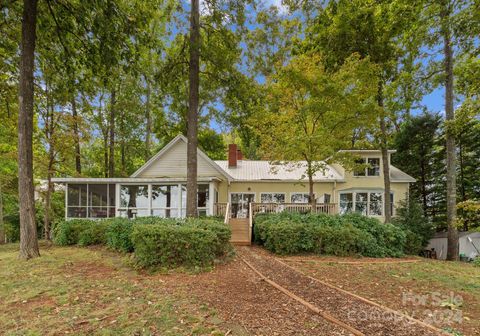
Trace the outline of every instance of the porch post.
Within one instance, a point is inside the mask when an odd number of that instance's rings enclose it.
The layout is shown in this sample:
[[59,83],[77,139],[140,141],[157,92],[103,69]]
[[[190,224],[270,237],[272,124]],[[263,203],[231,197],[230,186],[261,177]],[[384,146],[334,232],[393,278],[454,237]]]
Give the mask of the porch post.
[[116,183],[115,186],[115,217],[120,217],[119,207],[120,205],[120,184]]
[[148,184],[147,186],[148,190],[148,216],[152,216],[152,184]]
[[69,218],[68,217],[68,183],[66,183],[65,186],[65,192],[64,190],[65,194],[65,219]]
[[213,216],[214,214],[214,201],[215,203],[214,194],[215,194],[214,187],[214,183],[215,182],[211,181],[209,183],[209,192],[208,190],[209,199],[208,210],[207,215]]

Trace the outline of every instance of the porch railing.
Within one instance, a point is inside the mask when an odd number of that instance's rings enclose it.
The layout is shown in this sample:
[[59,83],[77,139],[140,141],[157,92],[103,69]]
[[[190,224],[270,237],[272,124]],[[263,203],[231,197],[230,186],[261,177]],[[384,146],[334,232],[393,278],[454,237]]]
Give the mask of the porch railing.
[[[311,204],[307,203],[250,203],[248,217],[252,218],[259,213],[277,213],[285,211],[299,213],[307,213],[312,212],[316,213],[337,214],[337,203],[316,203],[313,210]],[[224,217],[227,221],[231,214],[231,208],[230,203],[214,203],[214,216]]]
[[228,203],[214,203],[213,214],[214,216],[223,217],[225,214],[227,209]]
[[252,217],[259,213],[277,213],[285,211],[289,212],[302,213],[307,213],[312,212],[317,213],[336,214],[336,203],[316,203],[312,210],[312,204],[306,203],[251,203],[251,211]]

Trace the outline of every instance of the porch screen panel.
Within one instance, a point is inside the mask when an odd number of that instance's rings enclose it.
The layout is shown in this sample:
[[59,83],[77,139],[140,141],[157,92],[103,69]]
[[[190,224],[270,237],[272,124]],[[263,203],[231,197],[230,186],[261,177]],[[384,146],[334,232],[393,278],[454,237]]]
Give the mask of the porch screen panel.
[[67,216],[70,218],[87,218],[87,184],[68,184],[67,191]]
[[88,212],[88,216],[92,218],[104,218],[108,217],[108,213],[109,213],[108,209],[109,197],[108,192],[109,186],[106,184],[89,184],[88,188],[89,204]]
[[120,190],[120,208],[121,216],[130,218],[146,216],[149,216],[148,191],[148,185],[121,185]]
[[170,218],[179,217],[180,197],[180,189],[178,185],[152,185],[152,215],[161,217]]

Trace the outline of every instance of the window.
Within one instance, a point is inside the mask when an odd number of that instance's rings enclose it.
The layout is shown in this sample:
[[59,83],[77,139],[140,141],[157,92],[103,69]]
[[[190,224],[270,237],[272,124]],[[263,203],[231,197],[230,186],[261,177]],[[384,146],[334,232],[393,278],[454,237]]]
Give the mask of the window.
[[355,211],[364,215],[367,215],[368,195],[368,193],[356,193],[355,200]]
[[380,159],[378,158],[368,158],[368,162],[369,166],[367,169],[367,176],[380,176]]
[[390,212],[393,217],[394,214],[394,209],[395,211],[394,202],[394,195],[391,191],[390,196]]
[[352,211],[353,207],[353,194],[351,193],[341,193],[340,196],[340,201],[339,205],[340,209],[340,214],[344,214]]
[[67,218],[100,218],[115,217],[115,184],[68,184],[67,189]]
[[[375,191],[370,192],[364,191],[356,191],[352,192],[348,192],[340,193],[340,201],[339,203],[340,213],[343,214],[354,211],[367,216],[382,216],[384,203],[383,202],[383,192]],[[393,203],[393,192],[391,194],[392,205]],[[392,206],[393,211],[393,205]]]
[[206,216],[209,202],[209,185],[207,184],[200,184],[199,186],[198,184],[197,199],[197,207],[198,215],[201,216]]
[[382,193],[370,193],[369,206],[369,215],[376,216],[381,216],[383,212],[383,206]]
[[285,193],[261,193],[261,203],[285,203]]
[[355,160],[356,165],[364,165],[368,162],[368,167],[364,168],[359,168],[354,170],[353,175],[358,177],[365,176],[380,176],[380,159],[378,158],[371,158],[363,159],[364,158]]
[[131,218],[146,216],[150,215],[149,207],[148,185],[120,185],[120,206],[121,216]]
[[292,193],[291,196],[291,203],[309,203],[309,194],[307,193]]
[[[362,168],[358,168],[354,170],[354,176],[365,176],[365,169],[364,167]],[[365,165],[365,159],[356,159],[355,162],[356,165]]]

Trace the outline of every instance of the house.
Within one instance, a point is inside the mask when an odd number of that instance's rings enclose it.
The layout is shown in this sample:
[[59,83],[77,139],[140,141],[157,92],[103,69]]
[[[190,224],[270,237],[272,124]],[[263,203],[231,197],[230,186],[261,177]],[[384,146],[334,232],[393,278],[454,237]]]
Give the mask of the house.
[[[232,241],[250,243],[251,235],[252,216],[259,212],[294,211],[310,211],[308,185],[304,177],[304,163],[300,162],[293,168],[275,165],[267,161],[244,160],[236,145],[231,144],[228,150],[228,161],[213,161],[202,151],[198,149],[198,215],[216,215],[223,216],[233,229]],[[187,139],[180,134],[128,178],[54,178],[52,182],[65,184],[66,218],[93,218],[155,216],[168,217],[184,217],[186,213],[186,175]],[[370,166],[361,172],[351,172],[336,164],[326,166],[324,170],[314,175],[314,190],[316,201],[316,212],[339,213],[355,211],[382,219],[384,196],[381,153],[377,150],[354,150],[353,152],[367,162]],[[392,207],[393,213],[401,200],[407,197],[409,185],[414,179],[394,166],[390,166],[391,192]],[[395,151],[389,151],[390,156]]]
[[[478,256],[480,256],[480,232],[468,231],[463,232],[458,232],[458,244],[459,256],[463,256],[469,259],[473,259]],[[436,253],[437,258],[442,260],[446,260],[447,253],[448,239],[448,232],[437,232],[430,241],[426,249],[429,250],[434,249]]]

